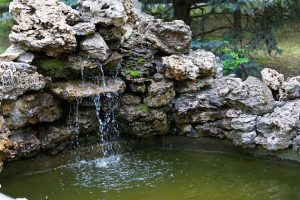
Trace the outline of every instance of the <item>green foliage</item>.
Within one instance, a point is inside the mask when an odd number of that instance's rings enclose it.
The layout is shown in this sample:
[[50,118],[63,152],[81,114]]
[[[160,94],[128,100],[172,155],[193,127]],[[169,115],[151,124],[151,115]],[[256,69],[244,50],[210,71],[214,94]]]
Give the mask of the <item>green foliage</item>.
[[224,56],[222,60],[222,63],[224,67],[223,70],[224,75],[228,75],[235,71],[244,64],[250,63],[249,62],[250,60],[246,57],[244,56],[245,52],[245,50],[243,49],[239,49],[236,51],[233,50],[233,49],[226,47],[224,49]]
[[132,78],[139,78],[141,75],[139,71],[134,69],[126,69],[125,72],[125,74],[130,76]]
[[261,66],[258,64],[254,62],[249,59],[249,52],[248,48],[237,48],[233,45],[227,41],[206,41],[194,40],[192,43],[192,48],[195,49],[204,49],[212,52],[219,57],[224,67],[223,70],[223,74],[225,75],[234,74],[238,77],[245,79],[249,76],[253,76],[260,77]]

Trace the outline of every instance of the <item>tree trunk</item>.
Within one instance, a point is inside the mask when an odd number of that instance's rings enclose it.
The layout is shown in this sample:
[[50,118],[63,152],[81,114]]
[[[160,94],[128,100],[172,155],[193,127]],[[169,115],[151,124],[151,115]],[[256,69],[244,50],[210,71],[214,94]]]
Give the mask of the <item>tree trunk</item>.
[[174,11],[174,19],[179,20],[183,20],[187,25],[191,26],[191,23],[192,19],[190,15],[191,7],[191,2],[190,4],[189,0],[175,0],[173,1]]

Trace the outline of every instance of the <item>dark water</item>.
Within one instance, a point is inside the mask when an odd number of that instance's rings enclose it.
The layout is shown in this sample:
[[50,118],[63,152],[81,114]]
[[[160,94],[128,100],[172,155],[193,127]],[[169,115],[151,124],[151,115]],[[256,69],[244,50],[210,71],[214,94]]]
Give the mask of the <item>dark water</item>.
[[141,149],[136,149],[117,155],[101,158],[96,149],[81,150],[53,157],[38,158],[34,160],[22,161],[8,164],[0,176],[0,180],[2,187],[0,191],[14,197],[25,197],[31,200],[41,199],[60,200],[95,200],[99,199],[148,200],[196,200],[215,199],[228,200],[237,199],[254,200],[279,199],[288,200],[300,199],[300,166],[287,164],[282,164],[235,155],[222,152],[177,150],[146,147]]

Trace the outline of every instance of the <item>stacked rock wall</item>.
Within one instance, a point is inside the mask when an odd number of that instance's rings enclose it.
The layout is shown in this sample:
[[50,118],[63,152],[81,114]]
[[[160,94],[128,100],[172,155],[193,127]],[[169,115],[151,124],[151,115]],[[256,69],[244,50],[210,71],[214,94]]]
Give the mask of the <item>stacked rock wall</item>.
[[[192,35],[190,28],[181,21],[164,22],[141,13],[138,9],[139,5],[135,0],[81,0],[76,10],[56,0],[14,0],[9,7],[16,22],[10,36],[12,45],[4,54],[0,55],[0,161],[34,156],[42,150],[54,154],[65,149],[78,135],[91,133],[104,134],[99,126],[99,119],[112,109],[117,110],[119,129],[122,134],[144,137],[174,134],[195,137],[209,136],[223,139],[228,138],[238,145],[249,147],[262,146],[270,151],[292,147],[296,150],[300,150],[300,78],[296,76],[285,81],[282,75],[271,69],[262,70],[263,81],[251,76],[244,81],[233,76],[222,77],[222,65],[213,53],[202,50],[190,50]],[[120,106],[113,100],[114,96],[120,96]],[[100,95],[109,95],[109,99],[99,100]],[[48,63],[45,67],[42,62]]]

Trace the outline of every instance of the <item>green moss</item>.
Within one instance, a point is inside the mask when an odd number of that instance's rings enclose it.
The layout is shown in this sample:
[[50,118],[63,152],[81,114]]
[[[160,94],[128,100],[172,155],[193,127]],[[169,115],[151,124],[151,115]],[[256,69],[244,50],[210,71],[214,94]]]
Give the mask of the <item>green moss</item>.
[[136,107],[138,111],[145,112],[149,112],[149,108],[147,104],[145,103],[143,104],[136,105],[138,106]]
[[39,60],[34,63],[38,68],[41,71],[45,73],[45,74],[54,78],[62,78],[66,77],[69,73],[68,71],[69,71],[66,67],[68,63],[66,63],[68,62],[63,60],[52,58],[54,59],[50,58],[51,59]]
[[132,78],[139,78],[141,75],[139,71],[134,69],[126,69],[125,72],[125,74],[130,76]]

